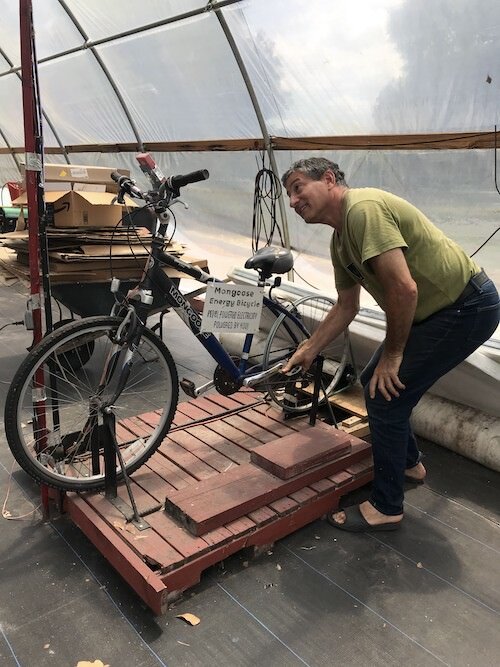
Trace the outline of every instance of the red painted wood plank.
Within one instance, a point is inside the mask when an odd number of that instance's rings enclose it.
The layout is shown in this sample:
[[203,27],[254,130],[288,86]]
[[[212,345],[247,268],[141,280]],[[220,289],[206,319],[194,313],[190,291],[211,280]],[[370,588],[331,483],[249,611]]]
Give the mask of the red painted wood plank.
[[[230,399],[242,405],[248,405],[248,406],[256,404],[262,401],[264,396],[262,393],[251,390],[242,390],[231,395]],[[226,397],[216,393],[206,394],[208,399],[223,407],[227,406]]]
[[[87,503],[108,525],[121,539],[125,543],[153,569],[164,570],[176,563],[182,562],[183,556],[151,528],[140,531],[131,523],[127,522],[123,514],[108,500],[102,495],[87,495],[85,499]],[[136,486],[134,490],[134,497],[139,506],[144,506],[144,491],[142,495]],[[152,499],[148,496],[147,505],[151,505]],[[123,496],[123,500],[128,503],[128,497]],[[122,496],[119,489],[119,496]]]
[[254,530],[256,529],[256,523],[247,516],[245,516],[228,523],[223,527],[228,530],[234,535],[239,536]]
[[149,436],[154,429],[150,426],[137,417],[128,417],[130,418],[122,419],[120,423],[137,436],[140,437],[144,437]]
[[[102,496],[96,495],[91,498],[93,509],[116,531],[120,538],[132,548],[151,566],[162,572],[181,566],[187,561],[228,542],[232,537],[255,529],[255,523],[246,517],[234,522],[230,526],[211,531],[206,539],[195,537],[179,525],[162,511],[157,511],[144,518],[153,530],[138,531],[131,523],[127,523],[121,512]],[[157,484],[151,471],[134,474],[133,492],[140,511],[160,499],[162,486]],[[129,498],[124,486],[120,486],[117,491],[120,498],[129,506]]]
[[289,479],[313,467],[335,459],[349,451],[351,447],[351,441],[349,435],[332,427],[318,422],[314,427],[310,426],[306,430],[273,440],[254,449],[250,455],[251,462],[268,471],[282,479]]
[[262,443],[251,436],[248,436],[238,429],[222,420],[218,420],[216,421],[210,422],[205,425],[208,428],[228,440],[248,451]]
[[242,418],[260,426],[263,429],[272,433],[277,437],[282,437],[290,434],[295,430],[285,423],[274,420],[254,409],[250,409],[247,411],[240,413]]
[[[211,408],[214,412],[221,413],[240,408],[245,408],[246,405],[234,399],[235,394],[228,396],[212,393],[214,394],[207,394],[203,397],[206,404],[211,404],[212,408]],[[255,402],[255,397],[252,401]]]
[[196,438],[191,434],[185,430],[181,430],[168,435],[168,439],[174,442],[188,451],[192,454],[206,463],[219,472],[225,471],[236,464],[232,461]]
[[119,444],[124,444],[130,441],[135,440],[135,436],[119,422],[116,423],[115,433],[117,440]]
[[326,478],[310,484],[311,488],[315,490],[319,494],[323,494],[329,492],[337,487],[338,485],[334,483],[331,479]]
[[246,435],[251,437],[261,443],[265,443],[275,439],[277,437],[272,432],[264,430],[257,424],[244,418],[238,414],[233,415],[223,418],[224,422],[236,428]]
[[165,456],[163,452],[163,448],[168,446],[168,443],[164,444],[162,443],[151,459],[148,460],[145,465],[153,470],[165,480],[169,486],[179,489],[184,488],[198,481],[198,480],[187,473],[176,465]]
[[346,472],[354,476],[357,476],[373,470],[373,457],[368,457],[357,463],[353,464],[346,468]]
[[[205,540],[192,535],[165,513],[162,509],[144,518],[161,536],[167,542],[187,559],[193,558],[210,549],[221,542],[226,542],[228,538],[228,530],[223,530],[213,534],[209,540]],[[136,502],[146,503],[144,492],[151,496],[152,501],[163,504],[166,487],[160,479],[151,474],[141,474],[142,469],[133,476],[133,491]],[[118,489],[119,495],[128,503],[128,498],[125,487],[121,485]]]
[[[174,486],[165,481],[165,479],[153,468],[147,465],[143,465],[138,471],[134,472],[131,478],[133,482],[141,485],[142,487],[147,486],[154,489],[155,487],[163,493],[168,491],[171,492],[178,490]],[[160,494],[158,502],[162,503],[162,493]],[[151,492],[152,497],[156,495]]]
[[305,487],[297,491],[289,494],[289,497],[296,501],[297,503],[302,504],[309,502],[317,497],[318,494],[311,487]]
[[218,474],[217,471],[175,443],[167,436],[162,444],[162,453],[169,459],[192,476],[199,480],[206,479]]
[[219,544],[211,550],[199,558],[195,559],[190,562],[163,575],[162,580],[166,585],[169,591],[174,592],[182,592],[199,582],[203,571],[209,567],[222,561],[246,546],[249,539],[249,535],[244,535],[240,537],[236,537],[229,533],[229,538],[224,545]]
[[167,588],[163,580],[150,569],[142,560],[100,516],[80,497],[75,494],[68,494],[65,499],[65,508],[72,520],[82,531],[148,606],[158,615],[165,613],[167,609]]
[[282,410],[280,410],[273,406],[268,404],[262,404],[254,407],[253,410],[273,420],[278,423],[284,423],[293,430],[301,430],[305,421],[302,417],[299,421],[294,418],[286,418]]
[[193,435],[203,442],[229,459],[239,464],[249,462],[249,453],[245,449],[226,439],[219,434],[203,425],[189,427],[186,431]]
[[288,480],[281,480],[261,469],[249,464],[243,465],[186,489],[168,494],[166,500],[166,510],[196,535],[201,535],[210,530],[225,524],[265,505],[269,505],[274,501],[338,471],[366,456],[369,446],[366,442],[359,446],[356,453],[351,453]]
[[189,500],[210,492],[214,492],[222,486],[231,484],[247,478],[249,473],[249,467],[251,472],[257,469],[249,463],[231,469],[225,473],[221,473],[203,481],[199,481],[185,489],[169,493],[169,497],[175,497],[176,500]]
[[228,529],[223,526],[211,530],[207,532],[203,535],[203,539],[213,547],[217,546],[218,547],[222,546],[226,544],[232,540],[234,536]]
[[342,486],[349,482],[353,479],[353,474],[348,473],[343,470],[333,475],[329,476],[329,479],[334,482],[338,486]]
[[195,537],[183,528],[178,525],[175,521],[166,515],[164,511],[159,511],[145,518],[155,531],[161,535],[163,539],[175,548],[182,555],[182,559],[176,565],[176,567],[193,558],[197,557],[213,548],[213,545],[208,543],[203,538]]
[[172,426],[176,427],[180,427],[190,423],[193,421],[192,419],[177,409],[174,416],[172,423]]
[[[194,404],[204,411],[209,415],[216,416],[225,414],[228,410],[236,408],[241,406],[237,402],[233,401],[227,401],[231,405],[227,406],[219,403],[212,402],[207,396],[200,396],[195,399]],[[226,398],[218,395],[219,398]]]
[[196,400],[188,403],[183,403],[178,406],[178,411],[187,416],[192,420],[204,419],[210,416],[210,414],[196,405]]
[[296,501],[289,497],[284,497],[276,500],[269,504],[270,508],[276,512],[279,516],[283,516],[289,513],[298,508],[299,504]]
[[264,506],[254,511],[248,513],[248,517],[253,521],[260,527],[268,523],[276,518],[276,514],[269,506]]
[[158,412],[152,411],[151,412],[139,414],[138,418],[143,422],[148,425],[155,427],[160,423],[161,416]]

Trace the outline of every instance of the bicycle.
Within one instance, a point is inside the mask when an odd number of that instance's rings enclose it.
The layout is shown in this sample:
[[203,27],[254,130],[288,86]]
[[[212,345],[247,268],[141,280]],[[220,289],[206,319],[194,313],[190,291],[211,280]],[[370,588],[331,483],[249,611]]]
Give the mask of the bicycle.
[[[267,392],[271,401],[288,413],[304,413],[312,407],[312,396],[305,391],[312,383],[312,374],[296,368],[289,376],[281,373],[286,361],[301,342],[310,336],[318,322],[312,310],[328,311],[334,301],[325,297],[306,297],[289,306],[273,297],[273,291],[280,283],[279,275],[289,272],[294,263],[291,252],[282,248],[264,247],[244,264],[258,272],[258,285],[269,288],[268,294],[263,296],[263,309],[274,319],[261,354],[254,359],[250,353],[254,335],[247,334],[238,359],[229,355],[214,334],[201,332],[202,317],[163,270],[164,265],[180,271],[204,284],[225,282],[163,250],[172,206],[180,198],[180,187],[209,178],[205,170],[166,179],[148,154],[137,157],[154,188],[143,193],[132,180],[113,171],[112,177],[119,185],[118,201],[123,201],[124,194],[143,200],[151,216],[152,246],[139,284],[125,296],[119,294],[119,281],[112,280],[116,303],[110,316],[96,316],[70,322],[47,335],[32,349],[15,374],[6,399],[4,424],[9,447],[20,466],[38,482],[66,491],[98,490],[106,487],[103,439],[107,429],[111,429],[119,462],[114,461],[117,479],[125,478],[140,467],[152,455],[168,432],[176,409],[179,396],[179,378],[172,355],[162,339],[146,326],[147,319],[152,310],[153,290],[159,288],[170,306],[181,318],[217,363],[213,380],[197,388],[190,380],[181,379],[181,386],[189,396],[195,397],[212,388],[226,396],[248,386]],[[349,337],[346,331],[339,361],[327,360],[322,378],[322,401],[333,393],[341,381],[353,382],[355,374]]]

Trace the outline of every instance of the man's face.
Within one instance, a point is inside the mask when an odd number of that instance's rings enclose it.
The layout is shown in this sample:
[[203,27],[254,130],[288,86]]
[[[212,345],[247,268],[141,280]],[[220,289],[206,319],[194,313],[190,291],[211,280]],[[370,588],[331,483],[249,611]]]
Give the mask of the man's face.
[[299,171],[294,171],[288,178],[285,185],[290,201],[290,206],[308,223],[324,222],[325,216],[325,212],[329,202],[328,191],[328,179],[324,176],[319,180],[314,180],[305,174]]

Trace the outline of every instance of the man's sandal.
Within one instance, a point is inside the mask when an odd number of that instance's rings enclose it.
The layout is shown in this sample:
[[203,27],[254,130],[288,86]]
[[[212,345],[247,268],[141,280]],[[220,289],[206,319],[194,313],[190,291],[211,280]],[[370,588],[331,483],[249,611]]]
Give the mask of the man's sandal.
[[418,485],[423,485],[425,482],[425,477],[420,479],[415,478],[408,475],[404,475],[404,481],[411,484]]
[[[353,506],[342,510],[336,510],[327,514],[327,522],[331,525],[338,529],[350,532],[366,532],[389,531],[393,531],[400,528],[402,521],[385,523],[376,525],[369,524],[362,514],[358,506]],[[344,523],[335,522],[333,515],[340,511],[344,511],[346,518]]]

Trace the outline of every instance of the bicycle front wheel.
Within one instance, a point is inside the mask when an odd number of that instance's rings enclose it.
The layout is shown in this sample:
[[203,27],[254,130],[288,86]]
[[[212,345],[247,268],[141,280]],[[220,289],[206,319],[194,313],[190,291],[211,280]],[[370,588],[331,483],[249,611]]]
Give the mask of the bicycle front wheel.
[[[289,314],[281,314],[276,320],[271,328],[264,348],[263,359],[263,366],[266,370],[280,361],[289,359],[301,343],[311,336],[335,303],[332,298],[320,296],[308,296],[295,301],[292,306],[291,313],[303,326],[298,325]],[[296,378],[278,375],[271,378],[266,388],[272,401],[286,412],[301,413],[309,411],[312,406],[312,392],[314,385],[314,367]],[[323,352],[324,359],[319,398],[320,404],[336,391],[351,356],[348,330]]]
[[[61,327],[43,339],[29,354],[16,373],[7,396],[5,411],[5,429],[9,447],[20,466],[37,481],[64,490],[91,490],[103,488],[105,483],[102,441],[106,435],[101,416],[95,410],[96,401],[104,402],[114,396],[124,361],[130,362],[130,371],[125,386],[111,407],[115,417],[115,436],[122,455],[127,473],[135,471],[154,453],[169,429],[178,402],[178,376],[172,356],[161,340],[148,329],[144,329],[138,345],[131,351],[127,345],[116,343],[116,333],[123,321],[121,317],[90,317]],[[121,478],[121,468],[117,466],[117,477]]]

